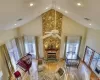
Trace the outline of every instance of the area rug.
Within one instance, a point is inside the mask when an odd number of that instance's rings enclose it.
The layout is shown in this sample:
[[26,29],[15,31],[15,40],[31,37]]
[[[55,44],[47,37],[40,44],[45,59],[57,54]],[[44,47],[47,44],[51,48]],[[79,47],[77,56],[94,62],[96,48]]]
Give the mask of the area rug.
[[40,77],[37,79],[42,80],[55,80],[55,78],[54,73],[46,72],[47,71],[43,71],[39,72],[38,76]]

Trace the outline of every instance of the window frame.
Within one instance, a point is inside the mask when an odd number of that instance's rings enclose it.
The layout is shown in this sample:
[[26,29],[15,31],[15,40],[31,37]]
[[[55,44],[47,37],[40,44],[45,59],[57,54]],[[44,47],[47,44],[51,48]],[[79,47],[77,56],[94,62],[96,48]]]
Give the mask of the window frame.
[[65,45],[64,56],[65,60],[66,58],[66,51],[67,47],[68,37],[79,37],[80,38],[79,43],[77,54],[78,56],[79,54],[79,53],[81,45],[82,36],[66,36],[65,39]]

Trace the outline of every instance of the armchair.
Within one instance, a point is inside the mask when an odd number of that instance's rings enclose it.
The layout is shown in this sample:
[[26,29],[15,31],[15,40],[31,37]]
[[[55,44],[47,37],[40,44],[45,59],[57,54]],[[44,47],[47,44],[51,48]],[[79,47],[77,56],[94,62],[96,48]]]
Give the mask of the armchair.
[[66,75],[65,77],[66,73],[65,75],[65,70],[62,68],[60,68],[56,71],[55,76],[56,80],[66,80]]

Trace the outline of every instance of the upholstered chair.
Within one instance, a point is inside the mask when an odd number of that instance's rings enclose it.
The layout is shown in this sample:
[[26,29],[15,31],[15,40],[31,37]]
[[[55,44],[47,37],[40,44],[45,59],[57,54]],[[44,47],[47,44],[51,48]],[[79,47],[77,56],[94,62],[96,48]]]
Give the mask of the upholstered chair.
[[56,71],[55,76],[56,80],[66,80],[66,76],[64,68],[60,68]]

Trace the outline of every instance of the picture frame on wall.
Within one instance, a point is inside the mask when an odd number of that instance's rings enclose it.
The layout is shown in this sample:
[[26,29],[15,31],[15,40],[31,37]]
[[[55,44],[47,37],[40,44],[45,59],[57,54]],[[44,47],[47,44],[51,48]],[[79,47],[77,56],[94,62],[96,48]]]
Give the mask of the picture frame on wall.
[[92,57],[93,57],[95,51],[89,47],[87,45],[85,51],[84,60],[85,64],[90,67]]
[[94,71],[96,68],[98,61],[100,55],[96,52],[95,52],[91,61],[90,68]]
[[100,77],[100,53],[98,59],[95,70],[99,77]]
[[[83,61],[88,68],[97,76],[94,77],[99,78],[100,76],[100,53],[98,53],[94,50],[91,48],[87,46],[86,45],[85,52],[84,56]],[[97,79],[96,78],[96,80],[97,80]]]

